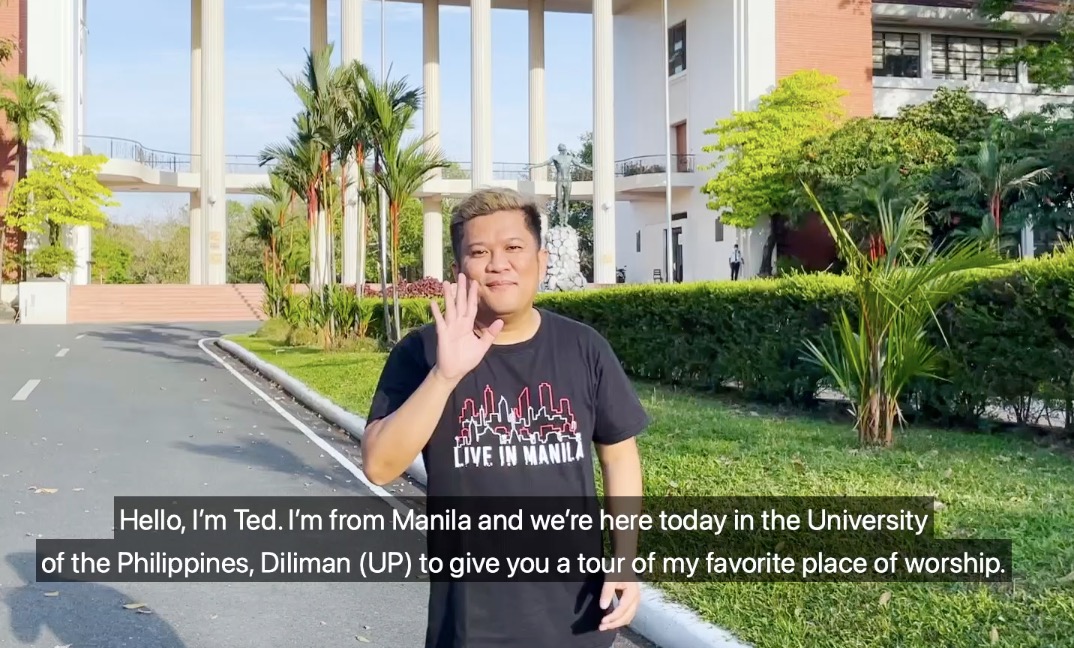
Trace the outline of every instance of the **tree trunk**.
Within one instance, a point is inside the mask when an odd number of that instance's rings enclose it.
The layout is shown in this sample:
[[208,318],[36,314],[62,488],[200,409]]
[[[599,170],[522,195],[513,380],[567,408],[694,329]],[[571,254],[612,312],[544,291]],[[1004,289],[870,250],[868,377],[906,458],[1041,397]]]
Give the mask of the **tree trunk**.
[[770,224],[769,233],[763,246],[761,262],[759,267],[758,274],[763,277],[769,277],[773,275],[773,267],[772,260],[773,252],[777,251],[779,241],[784,234],[786,222],[786,217],[779,214],[770,216]]

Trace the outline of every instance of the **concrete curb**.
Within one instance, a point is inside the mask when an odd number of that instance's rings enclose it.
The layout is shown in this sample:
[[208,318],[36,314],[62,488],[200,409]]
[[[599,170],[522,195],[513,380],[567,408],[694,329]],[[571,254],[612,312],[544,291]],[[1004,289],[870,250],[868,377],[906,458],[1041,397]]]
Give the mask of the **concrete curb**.
[[[641,584],[642,601],[631,628],[662,648],[751,648],[725,631],[704,621],[694,612],[686,607],[670,601],[658,590],[650,585]],[[343,429],[360,442],[364,435],[365,419],[340,407],[283,371],[230,340],[216,339],[216,345],[241,361],[247,366],[280,386],[298,401],[327,420]],[[420,455],[406,473],[424,486],[427,482],[427,474]]]

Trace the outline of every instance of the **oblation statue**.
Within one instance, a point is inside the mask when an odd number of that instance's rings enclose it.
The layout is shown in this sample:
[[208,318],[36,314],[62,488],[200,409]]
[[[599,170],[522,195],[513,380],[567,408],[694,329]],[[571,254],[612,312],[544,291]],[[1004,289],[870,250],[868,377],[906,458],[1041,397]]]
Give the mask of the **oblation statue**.
[[592,171],[591,167],[583,163],[574,155],[569,153],[565,145],[559,144],[558,153],[543,163],[530,165],[531,169],[541,168],[551,166],[555,169],[555,204],[552,215],[551,224],[546,239],[549,252],[549,264],[546,279],[541,289],[545,291],[562,291],[583,289],[587,281],[581,271],[578,232],[569,224],[569,209],[574,167]]

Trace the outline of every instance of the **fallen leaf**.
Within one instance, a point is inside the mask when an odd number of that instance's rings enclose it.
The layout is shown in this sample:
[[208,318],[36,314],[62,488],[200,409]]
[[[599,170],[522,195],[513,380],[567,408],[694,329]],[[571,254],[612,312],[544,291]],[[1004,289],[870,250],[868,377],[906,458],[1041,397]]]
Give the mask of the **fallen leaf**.
[[85,489],[80,487],[78,488],[73,488],[72,490],[76,492],[80,492],[85,490]]
[[56,648],[71,648],[72,646],[72,644],[65,644],[63,645],[58,645],[54,647]]
[[55,592],[48,592],[44,594],[44,596],[49,597],[56,597],[60,596],[58,591],[53,591]]
[[887,606],[891,599],[892,595],[890,591],[884,591],[879,599],[879,603],[881,607],[887,607]]
[[1074,571],[1072,571],[1072,572],[1063,577],[1059,579],[1059,582],[1064,583],[1070,582],[1074,582]]
[[999,642],[999,631],[994,625],[991,629],[990,636],[991,643],[995,644]]
[[370,640],[363,636],[357,634],[356,638],[359,642],[366,643],[370,643]]
[[146,604],[142,603],[130,603],[123,606],[126,609],[137,609],[145,607]]
[[58,492],[58,489],[54,488],[49,488],[31,487],[30,491],[31,490],[36,494],[52,494]]
[[148,609],[138,609],[136,612],[140,614],[153,614],[152,610]]

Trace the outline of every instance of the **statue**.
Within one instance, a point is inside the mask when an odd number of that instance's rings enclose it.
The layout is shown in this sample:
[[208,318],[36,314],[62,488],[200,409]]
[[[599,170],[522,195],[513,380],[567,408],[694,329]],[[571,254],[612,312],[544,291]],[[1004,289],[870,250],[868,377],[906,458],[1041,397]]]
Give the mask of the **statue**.
[[572,173],[575,166],[592,172],[592,168],[582,162],[574,155],[568,152],[565,145],[561,144],[558,147],[558,154],[553,156],[543,163],[529,165],[530,170],[550,166],[555,167],[556,200],[554,213],[557,217],[557,225],[568,226],[570,194],[573,177]]
[[548,270],[545,281],[541,287],[543,291],[566,290],[575,290],[584,288],[587,282],[580,269],[579,241],[577,231],[569,225],[569,208],[573,169],[577,167],[592,171],[591,167],[583,163],[574,155],[568,152],[565,145],[561,144],[557,147],[559,152],[544,163],[528,165],[531,170],[552,165],[555,169],[555,196],[554,219],[547,233],[546,241],[549,254]]

